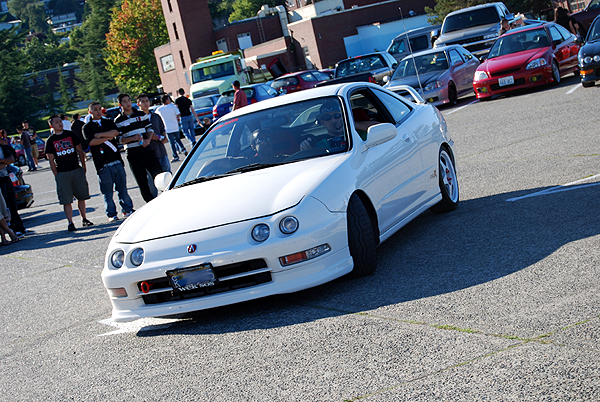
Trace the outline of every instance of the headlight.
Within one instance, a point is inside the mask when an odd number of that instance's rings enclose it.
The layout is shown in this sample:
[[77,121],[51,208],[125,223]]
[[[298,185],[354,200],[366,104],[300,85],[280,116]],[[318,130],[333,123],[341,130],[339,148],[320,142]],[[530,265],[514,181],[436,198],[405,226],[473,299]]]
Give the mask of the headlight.
[[583,59],[584,63],[591,63],[592,59],[592,57],[588,56],[584,58]]
[[528,63],[526,69],[530,69],[537,68],[543,66],[547,64],[547,61],[543,58],[538,58],[540,59],[536,59]]
[[582,58],[583,62],[587,64],[592,62],[592,60],[596,62],[600,62],[600,55],[596,55],[594,56],[587,56],[584,58]]
[[280,221],[279,227],[282,233],[287,234],[292,234],[298,229],[299,225],[298,219],[292,216],[287,216]]
[[476,71],[474,76],[474,80],[477,81],[489,78],[486,72],[484,71]]
[[595,55],[593,59],[594,59],[595,62],[600,62],[600,55]]
[[136,266],[140,266],[143,262],[144,258],[144,251],[142,248],[138,248],[134,250],[133,250],[130,257],[131,263]]
[[435,89],[435,88],[439,88],[443,86],[443,83],[440,81],[436,81],[426,85],[424,88],[425,91],[429,91]]
[[499,36],[498,33],[494,33],[492,34],[484,35],[483,38],[484,40],[489,39],[497,38]]
[[252,229],[252,233],[251,234],[253,239],[258,242],[263,242],[268,239],[268,238],[270,234],[270,229],[268,225],[264,224],[258,224]]
[[124,257],[125,255],[123,250],[116,250],[111,256],[110,260],[113,267],[118,269],[122,267],[124,262]]

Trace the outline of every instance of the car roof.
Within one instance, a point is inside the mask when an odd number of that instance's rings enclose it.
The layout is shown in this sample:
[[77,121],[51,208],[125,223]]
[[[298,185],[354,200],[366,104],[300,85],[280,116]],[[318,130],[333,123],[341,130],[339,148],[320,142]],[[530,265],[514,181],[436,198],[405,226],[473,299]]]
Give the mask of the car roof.
[[534,24],[526,25],[524,26],[511,29],[501,36],[508,36],[517,33],[525,31],[534,30],[544,26],[550,26],[555,24],[551,22],[540,21],[540,23],[538,24]]
[[386,51],[382,51],[380,52],[374,52],[362,54],[356,56],[350,57],[346,59],[341,60],[336,64],[338,64],[345,61],[352,60],[364,57],[376,55],[382,55],[386,53],[390,54]]
[[498,2],[495,2],[491,3],[481,4],[464,8],[455,11],[448,14],[447,16],[458,14],[460,14],[464,12],[471,11],[477,9],[485,8],[493,6],[495,6],[503,4],[504,3]]
[[296,72],[288,73],[276,78],[275,80],[282,79],[280,78],[285,78],[295,76],[309,72],[320,72],[320,70],[312,69],[310,70],[305,70]]
[[444,51],[454,49],[459,49],[466,50],[465,48],[460,45],[452,44],[454,45],[444,45],[414,53],[410,55],[405,56],[402,60],[411,58],[412,57],[420,56],[438,52],[440,51]]
[[394,40],[407,36],[428,32],[436,30],[439,30],[441,27],[441,25],[435,25],[433,26],[428,26],[409,30],[402,33],[398,35],[394,38]]

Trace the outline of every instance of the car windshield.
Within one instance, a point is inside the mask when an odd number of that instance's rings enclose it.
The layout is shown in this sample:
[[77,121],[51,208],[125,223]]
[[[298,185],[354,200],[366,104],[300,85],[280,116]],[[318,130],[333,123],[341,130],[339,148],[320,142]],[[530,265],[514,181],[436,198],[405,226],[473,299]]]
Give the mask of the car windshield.
[[419,74],[423,74],[436,71],[444,71],[448,69],[448,63],[445,51],[441,51],[441,52],[430,53],[425,55],[407,58],[402,60],[399,64],[393,75],[392,80],[416,75],[417,70]]
[[367,56],[358,57],[340,62],[337,68],[337,77],[342,77],[352,75],[357,73],[368,72],[377,69],[385,67],[384,62],[381,55],[373,55]]
[[[223,93],[217,102],[217,105],[221,105],[234,102],[233,101],[233,100],[235,92],[234,90],[230,90],[223,92]],[[254,97],[254,89],[252,88],[242,88],[242,89],[245,93],[248,99],[250,99]]]
[[591,41],[596,40],[600,38],[600,19],[596,19],[595,22],[590,28],[587,36],[586,41]]
[[[225,176],[302,160],[326,156],[347,151],[348,147],[348,138],[345,120],[340,101],[337,97],[326,97],[281,106],[222,120],[214,125],[186,160],[185,164],[177,176],[173,186],[188,185]],[[304,142],[303,151],[299,145]]]
[[470,11],[447,16],[444,22],[442,30],[443,34],[472,27],[497,23],[501,20],[495,7],[486,7]]
[[488,59],[532,49],[544,48],[549,46],[549,42],[548,37],[544,28],[519,32],[502,37],[497,40],[492,47],[488,55]]
[[292,76],[288,77],[284,77],[276,79],[271,85],[272,88],[277,89],[284,88],[282,87],[293,85],[297,85],[299,82],[297,78]]
[[192,102],[195,109],[198,109],[210,107],[214,106],[214,101],[212,96],[207,96],[209,97],[204,97],[193,99]]
[[235,74],[234,63],[232,62],[227,62],[206,67],[198,66],[200,67],[193,67],[192,72],[192,82],[195,83],[211,80],[222,77],[233,75]]

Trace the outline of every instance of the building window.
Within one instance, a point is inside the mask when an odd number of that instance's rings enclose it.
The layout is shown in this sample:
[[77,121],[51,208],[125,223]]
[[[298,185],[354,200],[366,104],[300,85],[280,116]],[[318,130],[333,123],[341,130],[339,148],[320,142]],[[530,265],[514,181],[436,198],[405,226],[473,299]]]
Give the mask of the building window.
[[186,67],[186,65],[183,53],[181,50],[179,52],[182,64],[185,69]]
[[171,0],[167,0],[169,11],[170,12],[172,13],[173,11],[171,3]]
[[248,32],[245,33],[237,34],[238,41],[239,45],[239,49],[245,49],[253,46],[252,43],[251,34]]
[[177,40],[179,40],[179,38],[177,28],[175,23],[173,23],[173,28],[176,41]]
[[44,75],[40,75],[36,77],[36,80],[37,84],[43,84],[45,80],[45,76]]
[[216,41],[217,49],[222,51],[224,52],[228,52],[227,40],[224,38]]
[[70,71],[68,70],[62,70],[61,73],[64,77],[69,77],[70,75]]
[[584,0],[568,0],[570,11],[573,12],[578,11],[584,9],[586,5]]
[[163,70],[163,72],[167,72],[175,69],[174,61],[173,58],[172,54],[171,54],[161,57],[161,63]]

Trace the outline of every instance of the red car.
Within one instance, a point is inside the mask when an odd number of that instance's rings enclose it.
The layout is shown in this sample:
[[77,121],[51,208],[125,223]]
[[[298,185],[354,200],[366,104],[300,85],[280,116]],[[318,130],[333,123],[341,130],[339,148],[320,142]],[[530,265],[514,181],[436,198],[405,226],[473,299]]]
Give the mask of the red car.
[[313,88],[318,84],[331,78],[328,75],[317,70],[308,70],[299,72],[286,74],[274,80],[270,87],[285,93],[290,93]]
[[576,37],[560,25],[553,23],[543,23],[510,30],[496,41],[490,50],[485,61],[477,68],[474,76],[473,85],[477,98],[483,100],[488,100],[495,95],[523,88],[529,88],[550,83],[558,84],[562,76],[571,73],[579,74],[577,57],[580,46],[576,41]]
[[[26,166],[27,164],[26,159],[25,152],[21,144],[17,143],[12,145],[15,150],[17,157],[15,163],[18,166]],[[39,153],[38,159],[47,159],[45,152],[45,141],[38,137],[37,140],[38,153]],[[32,142],[33,147],[33,139]]]

